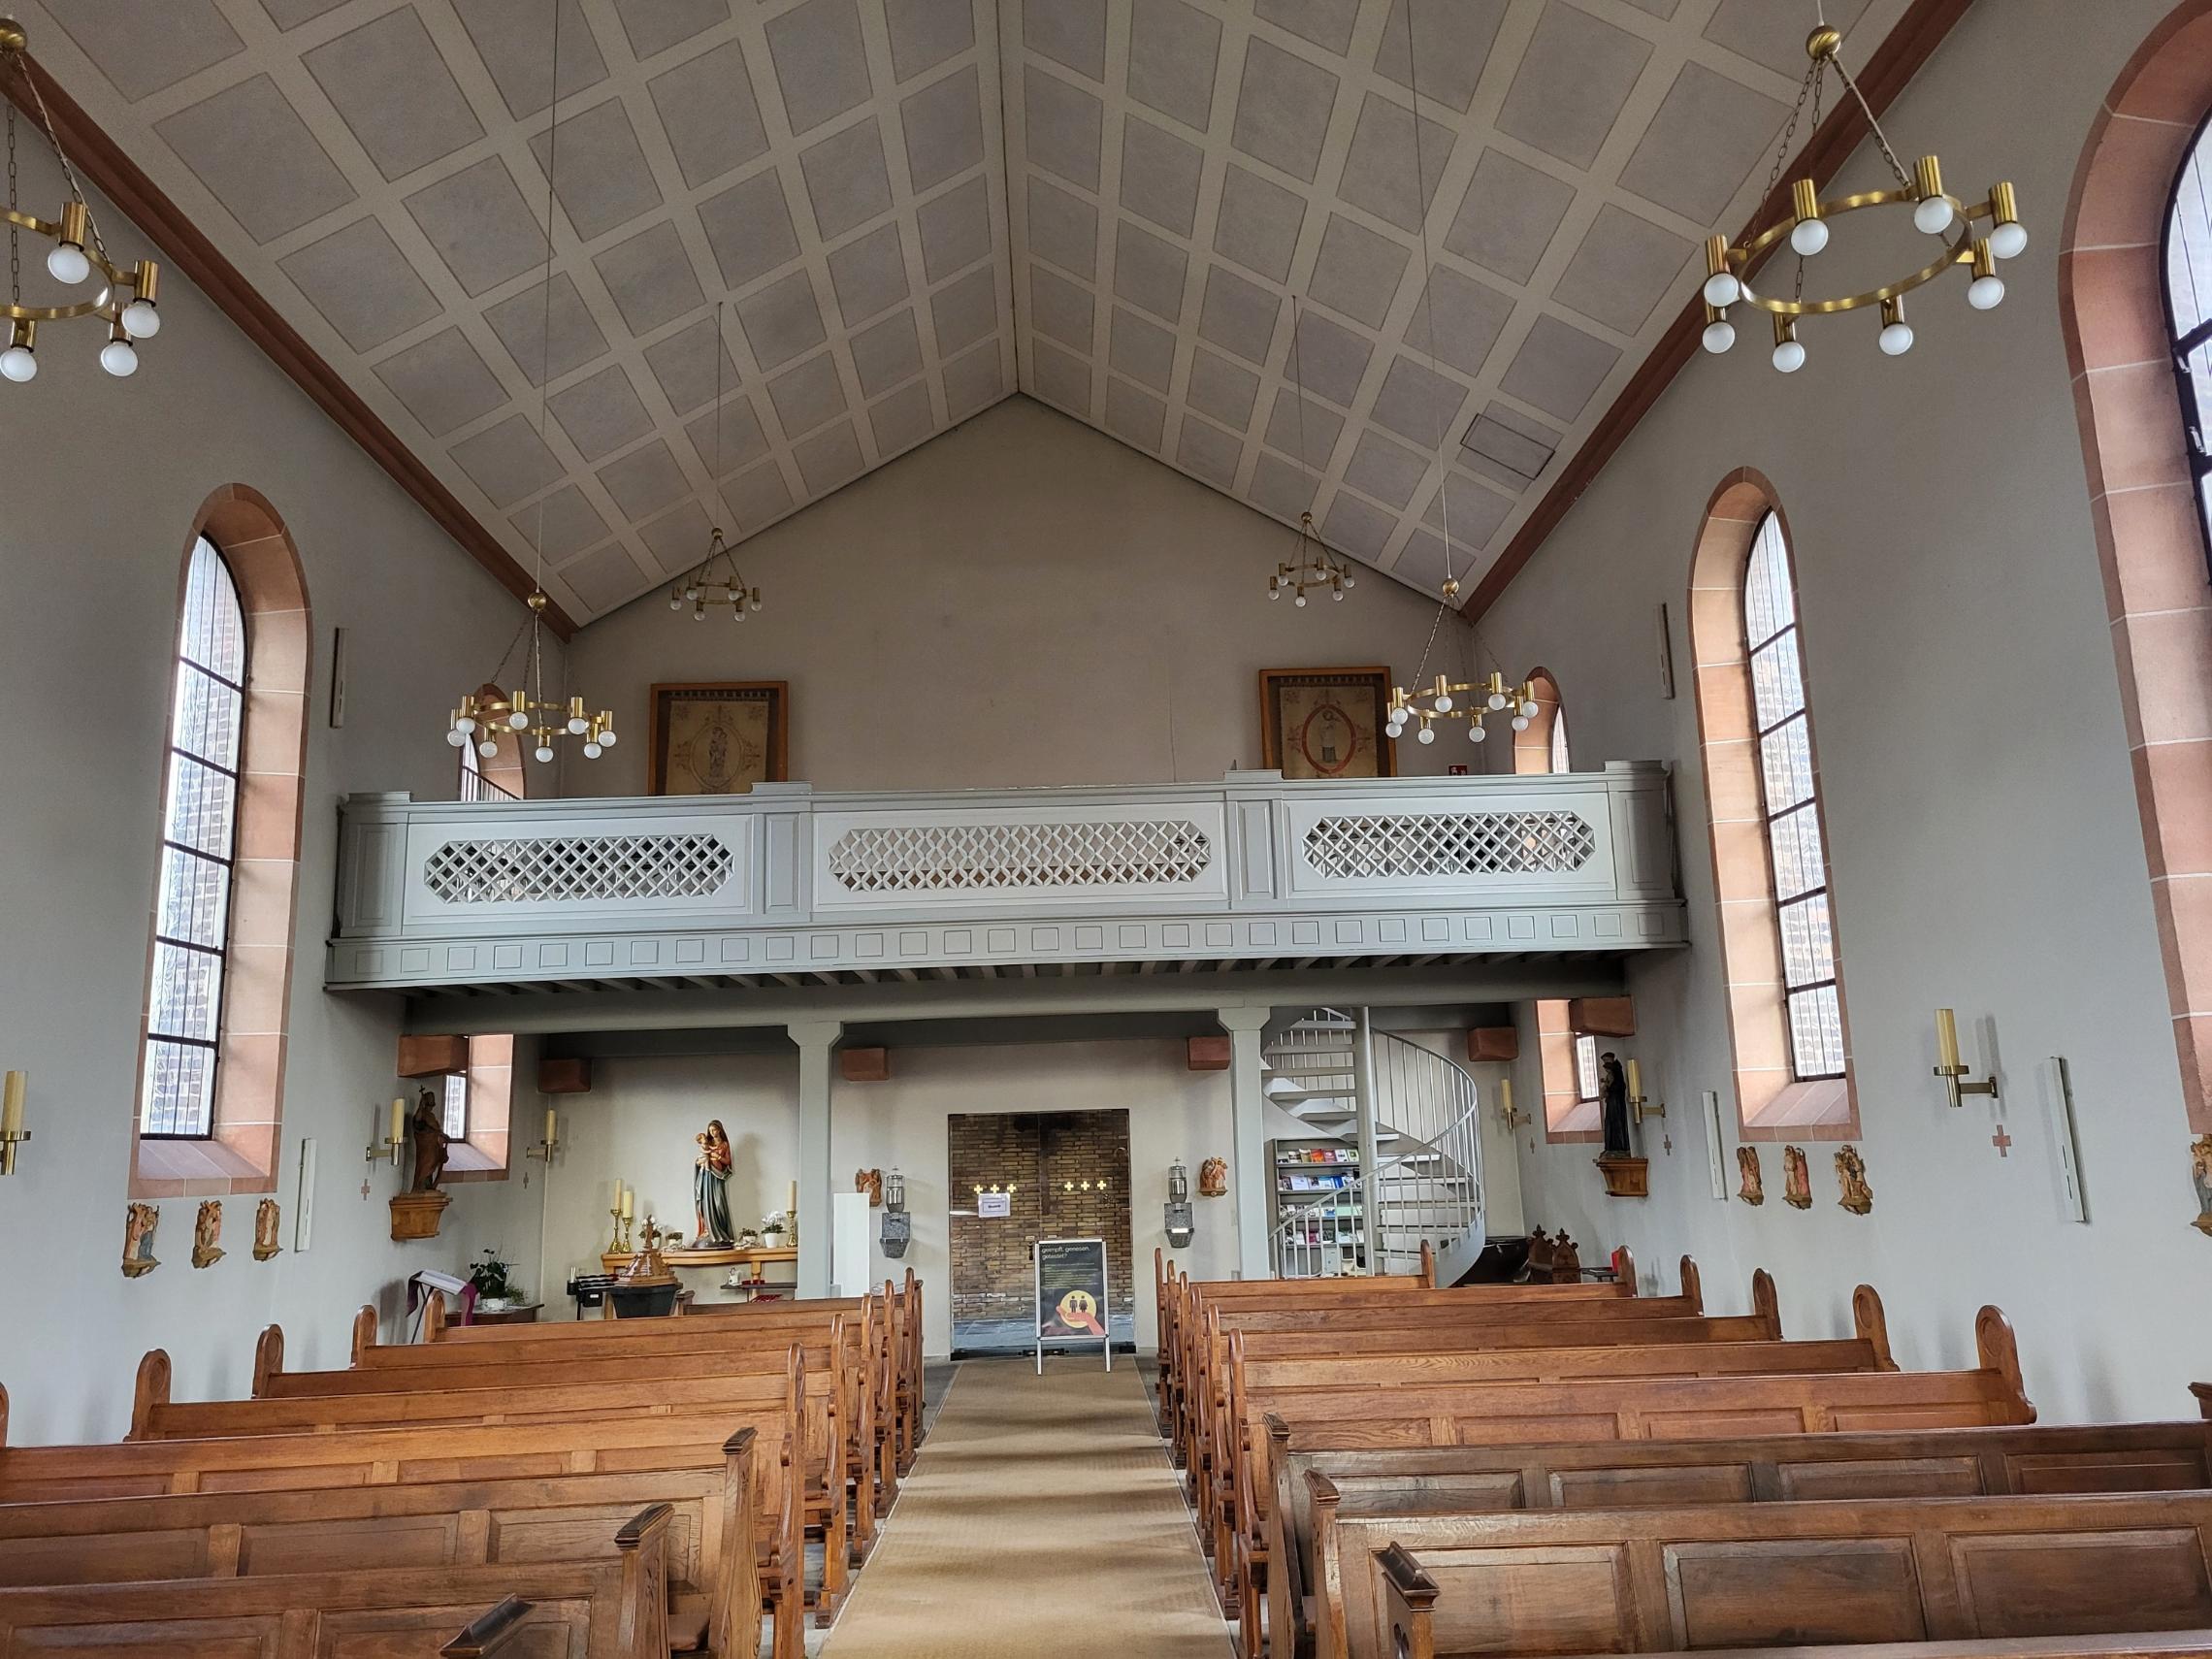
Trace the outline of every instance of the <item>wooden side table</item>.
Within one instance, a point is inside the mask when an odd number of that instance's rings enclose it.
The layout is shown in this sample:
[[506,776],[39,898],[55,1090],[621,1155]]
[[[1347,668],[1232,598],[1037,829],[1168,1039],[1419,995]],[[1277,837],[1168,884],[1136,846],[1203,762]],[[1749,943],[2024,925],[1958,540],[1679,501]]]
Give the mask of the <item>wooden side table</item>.
[[479,1307],[472,1310],[471,1318],[466,1322],[482,1325],[537,1323],[541,1303],[533,1303],[511,1305],[498,1311],[486,1311]]

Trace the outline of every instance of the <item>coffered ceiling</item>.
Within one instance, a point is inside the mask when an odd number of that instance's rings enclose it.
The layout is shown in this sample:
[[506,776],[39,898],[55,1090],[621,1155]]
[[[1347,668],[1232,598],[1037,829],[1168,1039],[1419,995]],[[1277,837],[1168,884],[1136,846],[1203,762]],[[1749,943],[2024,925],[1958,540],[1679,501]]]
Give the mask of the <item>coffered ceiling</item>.
[[[1311,504],[1329,543],[1431,593],[1449,563],[1471,590],[1679,310],[1708,230],[1735,230],[1753,208],[1794,97],[1813,0],[49,0],[23,8],[40,62],[436,475],[526,566],[541,539],[549,591],[579,621],[604,613],[697,563],[713,522],[749,536],[1020,388],[1287,524]],[[1826,0],[1862,63],[1907,0]],[[553,6],[561,8],[560,124],[551,124]],[[547,161],[554,167],[553,278],[544,283]]]

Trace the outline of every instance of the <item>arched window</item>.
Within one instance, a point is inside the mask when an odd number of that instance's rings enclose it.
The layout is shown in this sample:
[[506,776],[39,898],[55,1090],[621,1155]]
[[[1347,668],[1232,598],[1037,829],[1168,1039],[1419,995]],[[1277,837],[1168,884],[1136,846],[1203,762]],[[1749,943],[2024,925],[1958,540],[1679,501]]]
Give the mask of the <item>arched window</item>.
[[1789,531],[1770,484],[1746,469],[1726,479],[1710,504],[1693,564],[1690,617],[1704,768],[1741,1136],[1747,1139],[1850,1139],[1858,1128],[1811,718],[1805,685]]
[[2058,293],[2114,650],[2185,1103],[2192,1135],[2212,1131],[2212,849],[2203,833],[2212,752],[2202,663],[2212,660],[2212,603],[2207,601],[2206,421],[2212,420],[2212,368],[2201,322],[2212,298],[2207,256],[2204,123],[2212,103],[2212,0],[2182,0],[2149,32],[2121,71],[2092,123],[2075,175],[2059,253]]
[[185,547],[161,792],[146,1002],[141,1032],[141,1071],[133,1108],[131,1193],[138,1198],[270,1191],[276,1180],[295,925],[311,630],[297,551],[272,506],[244,485],[218,489],[201,509]]
[[191,550],[176,656],[163,817],[161,869],[142,1073],[140,1133],[149,1137],[206,1138],[212,1132],[238,832],[247,647],[244,614],[235,581],[215,546],[201,535]]

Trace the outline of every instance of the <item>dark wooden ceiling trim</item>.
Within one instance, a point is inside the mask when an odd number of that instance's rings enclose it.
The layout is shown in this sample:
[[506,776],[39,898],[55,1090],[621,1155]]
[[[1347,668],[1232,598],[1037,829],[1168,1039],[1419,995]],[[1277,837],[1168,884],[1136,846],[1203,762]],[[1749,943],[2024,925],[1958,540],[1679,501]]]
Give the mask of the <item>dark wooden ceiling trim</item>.
[[[413,499],[439,527],[519,599],[536,587],[531,576],[476,518],[225,257],[188,217],[34,59],[33,66],[66,155],[82,178],[105,196],[263,352]],[[18,77],[0,77],[7,97],[35,120],[36,113]],[[577,625],[556,604],[547,604],[546,622],[563,640],[572,636]]]
[[[1660,340],[1506,548],[1478,584],[1463,612],[1471,622],[1482,615],[1550,535],[1675,378],[1702,349],[1703,310],[1694,297]],[[1877,115],[1885,112],[1968,9],[1973,0],[1912,0],[1904,15],[1856,75],[1862,91]],[[1825,188],[1871,130],[1862,110],[1846,94],[1824,119],[1751,222],[1762,225],[1788,209],[1788,179],[1808,177]]]

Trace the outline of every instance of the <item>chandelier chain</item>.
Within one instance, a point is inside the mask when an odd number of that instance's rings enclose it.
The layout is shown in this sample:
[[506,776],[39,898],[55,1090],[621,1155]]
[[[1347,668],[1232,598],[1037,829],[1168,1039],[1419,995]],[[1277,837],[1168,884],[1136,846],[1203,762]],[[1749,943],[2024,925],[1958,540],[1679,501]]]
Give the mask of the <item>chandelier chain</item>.
[[[1416,5],[1409,3],[1405,9],[1408,54],[1408,85],[1413,104],[1411,114],[1415,174],[1415,192],[1421,244],[1428,353],[1432,376],[1438,374],[1432,256],[1428,230],[1429,205],[1422,149],[1415,32]],[[1449,464],[1445,454],[1448,431],[1439,431],[1438,457],[1440,472],[1439,497],[1444,553],[1443,602],[1448,603],[1456,589],[1449,520]]]
[[1878,119],[1855,80],[1843,63],[1838,49],[1833,56],[1838,77],[1859,106],[1869,125],[1870,133],[1886,162],[1901,187],[1908,189],[1912,186],[1911,177],[1896,155]]
[[91,212],[89,202],[59,140],[47,105],[28,61],[18,63],[19,72],[36,107],[41,125],[56,159],[73,202],[82,204],[86,211],[86,228],[92,240],[93,250],[106,260],[107,253],[95,216]]
[[[18,191],[16,107],[10,101],[6,107],[6,125],[7,205],[12,211],[17,209]],[[11,305],[20,305],[20,276],[19,228],[11,220],[9,226],[9,253]]]

